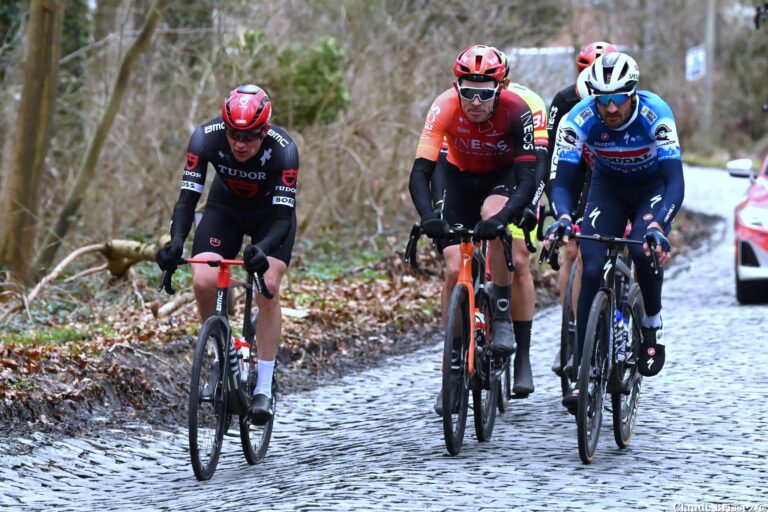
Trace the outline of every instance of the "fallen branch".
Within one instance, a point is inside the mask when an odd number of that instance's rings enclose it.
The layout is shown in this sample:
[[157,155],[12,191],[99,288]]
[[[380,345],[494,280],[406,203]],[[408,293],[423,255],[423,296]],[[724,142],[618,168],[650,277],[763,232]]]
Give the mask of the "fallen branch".
[[111,353],[117,348],[124,348],[134,352],[145,356],[154,358],[165,365],[165,366],[170,367],[169,363],[158,356],[150,352],[144,351],[140,349],[131,346],[125,343],[115,343],[106,351]]

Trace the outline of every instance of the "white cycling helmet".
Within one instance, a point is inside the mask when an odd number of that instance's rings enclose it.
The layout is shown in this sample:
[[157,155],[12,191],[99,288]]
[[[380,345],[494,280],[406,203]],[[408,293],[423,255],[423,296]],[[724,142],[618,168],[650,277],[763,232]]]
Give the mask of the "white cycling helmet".
[[618,52],[611,52],[603,55],[596,59],[591,67],[588,82],[593,94],[599,95],[602,94],[623,93],[630,94],[635,92],[639,76],[639,68],[635,60],[630,56],[624,53]]
[[576,82],[576,91],[577,95],[580,100],[585,98],[591,94],[588,83],[589,73],[590,75],[591,66],[584,69],[580,72]]

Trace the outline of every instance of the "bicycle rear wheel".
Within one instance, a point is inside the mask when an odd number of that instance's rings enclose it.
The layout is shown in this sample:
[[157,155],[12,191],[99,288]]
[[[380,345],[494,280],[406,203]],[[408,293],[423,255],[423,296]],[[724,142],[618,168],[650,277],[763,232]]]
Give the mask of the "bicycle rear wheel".
[[494,367],[495,361],[488,350],[492,341],[492,330],[490,298],[481,291],[476,297],[476,304],[480,311],[476,318],[475,338],[476,344],[475,373],[472,379],[473,411],[475,430],[478,441],[482,442],[490,440],[495,423],[498,400],[500,367]]
[[[266,455],[269,445],[274,422],[274,414],[266,424],[262,425],[255,425],[248,419],[247,415],[240,415],[240,437],[244,455],[248,464],[254,465],[262,461]],[[250,371],[247,390],[249,395],[255,386],[257,376],[255,371]],[[277,382],[273,373],[272,386],[272,396],[274,397],[275,409],[277,402]]]
[[457,284],[452,293],[448,313],[444,346],[442,383],[443,401],[443,427],[445,444],[449,454],[457,455],[462,447],[465,430],[468,406],[469,388],[469,377],[467,369],[467,361],[470,338],[470,317],[468,291],[465,285]]
[[583,352],[579,369],[578,387],[579,391],[577,417],[578,444],[579,452],[582,462],[586,464],[590,463],[596,450],[601,428],[603,403],[608,378],[609,360],[609,351],[612,309],[609,295],[601,290],[596,294],[591,307],[584,342]]
[[629,391],[628,395],[618,393],[612,394],[612,410],[614,438],[619,448],[626,448],[631,440],[636,422],[642,381],[642,377],[638,370],[641,333],[640,329],[642,319],[645,315],[644,304],[639,286],[633,282],[629,292],[629,303],[631,314],[629,345],[626,349],[625,362],[618,364],[623,383]]
[[216,468],[221,451],[223,437],[228,425],[227,403],[228,399],[228,388],[226,381],[228,375],[224,348],[226,344],[226,327],[218,318],[210,317],[203,325],[199,334],[195,352],[190,385],[189,410],[189,429],[188,433],[191,459],[194,474],[198,480],[207,480],[211,478]]
[[575,369],[577,368],[576,353],[576,318],[574,308],[573,290],[575,278],[579,270],[578,259],[572,263],[569,274],[562,308],[561,331],[560,360],[561,376],[560,374],[562,396],[565,396],[571,385],[575,380]]

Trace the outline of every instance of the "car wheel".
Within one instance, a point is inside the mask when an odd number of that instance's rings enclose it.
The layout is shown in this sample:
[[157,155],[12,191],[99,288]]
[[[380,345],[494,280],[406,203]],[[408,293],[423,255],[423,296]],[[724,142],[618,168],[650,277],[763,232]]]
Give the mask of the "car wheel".
[[738,274],[736,274],[736,294],[738,302],[742,304],[755,304],[768,302],[768,280],[740,280]]

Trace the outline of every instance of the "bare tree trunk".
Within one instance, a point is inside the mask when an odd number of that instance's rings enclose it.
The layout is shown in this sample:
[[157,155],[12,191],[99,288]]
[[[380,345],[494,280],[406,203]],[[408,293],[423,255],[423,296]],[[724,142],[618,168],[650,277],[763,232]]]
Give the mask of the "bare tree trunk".
[[16,121],[16,139],[13,160],[3,185],[0,201],[0,267],[7,267],[19,279],[26,280],[30,271],[37,228],[38,197],[49,140],[58,82],[58,68],[61,49],[61,38],[64,2],[60,0],[32,0],[29,9],[29,21],[26,40],[26,61],[20,111]]
[[122,102],[132,68],[138,58],[147,48],[161,18],[163,10],[172,0],[156,0],[147,13],[140,33],[126,53],[115,81],[111,96],[86,153],[79,166],[75,180],[70,189],[52,231],[48,233],[34,266],[36,275],[43,275],[54,259],[62,240],[65,236],[82,202],[89,184],[93,178],[100,153]]

